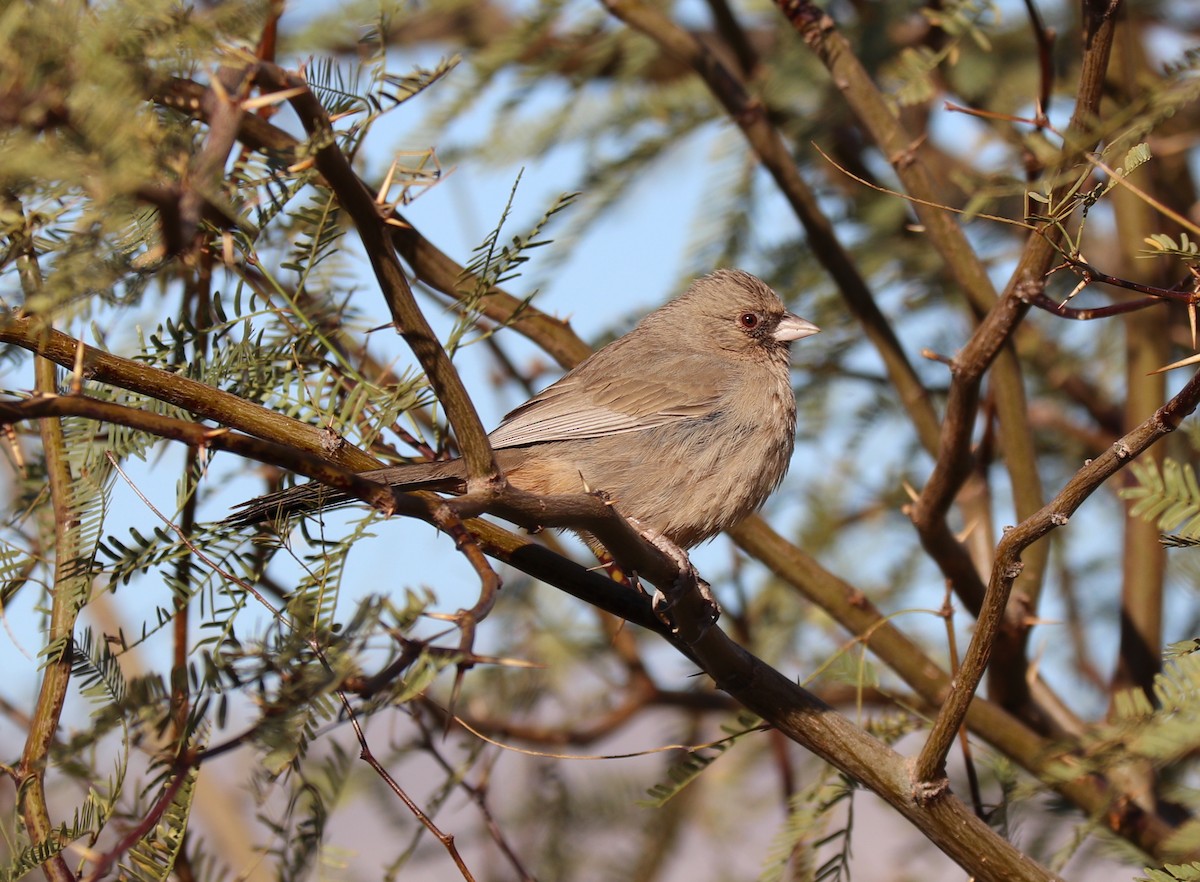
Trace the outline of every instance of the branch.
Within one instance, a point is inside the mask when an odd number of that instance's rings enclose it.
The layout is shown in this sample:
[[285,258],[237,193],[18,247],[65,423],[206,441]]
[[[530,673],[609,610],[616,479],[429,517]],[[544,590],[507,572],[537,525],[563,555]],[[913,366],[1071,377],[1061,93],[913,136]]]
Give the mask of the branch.
[[[564,368],[572,367],[591,353],[591,348],[574,334],[567,323],[552,317],[495,286],[483,298],[479,307],[484,315],[521,333],[547,352]],[[433,245],[397,211],[392,210],[387,228],[393,243],[419,280],[448,297],[456,300],[465,291],[474,289],[474,276]],[[284,154],[292,158],[302,145],[294,136],[254,115],[243,114],[238,136],[244,144],[267,154]],[[204,98],[208,91],[205,86],[190,80],[174,78],[152,96],[156,102],[207,121]]]
[[[1004,293],[979,326],[953,365],[953,375],[943,423],[939,458],[914,510],[914,520],[919,530],[944,515],[967,472],[966,464],[981,379],[1028,309],[1029,300],[1044,292],[1044,279],[1054,258],[1058,235],[1056,228],[1046,227],[1032,234]],[[1088,131],[1098,107],[1099,96],[1112,38],[1111,19],[1103,30],[1089,38],[1071,130],[1077,134]]]
[[[51,600],[48,629],[45,635],[43,674],[21,756],[16,769],[18,813],[27,829],[31,845],[41,848],[55,842],[62,847],[51,821],[46,794],[45,778],[55,735],[60,725],[70,679],[73,656],[73,632],[76,618],[87,596],[88,572],[80,564],[80,524],[75,502],[69,456],[61,423],[57,420],[45,420],[40,428],[53,520],[49,526],[54,534]],[[42,276],[31,235],[24,224],[14,243],[19,252],[18,269],[26,301],[37,296],[42,290]],[[54,364],[44,358],[37,358],[34,365],[35,381],[40,391],[52,394],[58,386]],[[61,854],[57,852],[41,865],[48,882],[69,882],[75,878]],[[5,197],[6,206],[24,218],[22,206]]]
[[[689,635],[672,635],[654,615],[646,598],[489,522],[467,519],[464,523],[484,551],[583,600],[662,635],[711,675],[720,687],[796,741],[879,791],[932,839],[957,858],[972,847],[960,839],[981,834],[974,826],[942,828],[948,818],[972,817],[968,808],[946,793],[934,800],[943,806],[935,811],[916,808],[907,789],[893,786],[904,773],[902,759],[820,703],[808,693],[737,646],[715,626]],[[266,441],[78,396],[59,396],[0,403],[0,420],[9,421],[71,414],[127,425],[198,445],[224,449],[258,459],[270,459],[384,507],[391,504],[397,512],[436,524],[436,507],[460,505],[456,515],[467,515],[482,503],[481,497],[442,501],[428,494],[400,493]],[[596,497],[539,497],[514,491],[493,503],[490,510],[535,522],[580,526],[596,534],[654,581],[672,582],[679,575],[665,558]],[[1012,878],[1049,878],[1013,870]],[[1013,732],[1021,727],[995,726],[994,733]],[[820,725],[809,726],[811,714],[820,715]],[[1001,849],[1002,861],[1020,860]],[[1080,782],[1062,788],[1091,786]]]
[[[667,631],[650,610],[648,600],[605,577],[591,573],[543,548],[545,555],[570,566],[562,568],[534,550],[540,548],[527,540],[510,541],[506,532],[474,517],[479,514],[491,513],[528,528],[556,527],[585,529],[597,536],[622,563],[655,585],[671,586],[680,575],[672,561],[626,522],[613,507],[595,495],[541,496],[505,486],[494,492],[445,500],[431,493],[406,493],[370,480],[309,453],[279,443],[79,395],[47,395],[19,401],[0,401],[0,424],[69,416],[78,416],[137,429],[201,449],[223,450],[262,462],[275,463],[351,495],[386,513],[413,517],[443,529],[454,518],[460,518],[488,554],[521,567],[520,561],[529,561],[530,574],[555,582],[552,574],[582,582],[568,592],[607,611],[660,633]],[[581,571],[590,578],[578,578]]]
[[[1056,254],[1062,228],[1047,225],[1031,234],[1003,295],[984,318],[952,366],[953,373],[943,423],[942,444],[935,467],[911,513],[925,547],[933,549],[927,537],[945,529],[945,513],[966,475],[966,463],[982,377],[1029,308],[1029,300],[1044,293],[1045,277]],[[1070,133],[1087,138],[1097,111],[1115,27],[1114,22],[1118,4],[1088,2],[1089,12],[1103,5],[1108,12],[1088,20],[1090,29],[1085,35],[1085,56]],[[1008,663],[1000,682],[1020,685],[1008,698],[1009,707],[1024,705],[1028,698],[1024,645],[1028,628],[995,632],[1005,641],[1000,656]],[[1035,593],[1046,555],[1043,549],[1035,558],[1039,579],[1026,581],[1026,607],[1035,608]],[[976,689],[979,681],[964,677],[956,681],[956,694],[969,687],[968,695]],[[945,732],[939,735],[939,747],[923,755],[928,760],[945,750]],[[964,671],[976,671],[975,664],[969,656],[964,662]],[[1018,516],[1026,521],[1034,515],[1018,506]],[[1010,580],[1003,589],[1005,603],[1012,585]],[[978,651],[979,643],[973,638],[970,651]],[[989,595],[997,586],[994,576],[989,586]],[[954,701],[965,702],[970,698],[959,694]],[[996,598],[990,596],[985,603],[994,606]],[[1064,147],[1063,162],[1070,155]],[[1021,421],[1027,427],[1027,417],[1022,414]],[[931,774],[927,765],[920,773]]]
[[384,219],[371,193],[353,171],[348,160],[338,145],[329,118],[303,78],[266,62],[258,64],[258,76],[273,89],[290,94],[289,101],[313,141],[316,165],[354,222],[399,332],[419,361],[436,396],[445,408],[466,464],[470,486],[483,488],[496,482],[500,474],[484,428],[456,369],[420,310],[386,233]]
[[1151,417],[1077,472],[1058,495],[1037,513],[1006,532],[998,545],[985,602],[959,675],[941,710],[914,768],[915,781],[928,782],[942,776],[945,758],[986,668],[1013,584],[1022,569],[1021,553],[1031,544],[1057,527],[1063,526],[1085,500],[1104,482],[1158,440],[1176,429],[1182,420],[1200,406],[1200,376],[1198,372],[1181,391]]
[[177,406],[198,416],[323,458],[335,465],[356,470],[365,470],[378,467],[378,461],[348,442],[331,450],[320,429],[304,424],[235,395],[171,372],[108,353],[61,332],[46,327],[38,320],[9,313],[0,313],[0,343],[17,345],[68,369],[74,369],[78,361],[83,378],[109,384]]
[[186,762],[175,761],[169,781],[162,788],[157,798],[139,821],[123,834],[117,843],[101,854],[94,861],[94,866],[83,882],[98,882],[106,876],[116,861],[124,854],[137,846],[140,840],[156,828],[164,815],[171,807],[191,772]]
[[763,717],[786,736],[862,783],[880,796],[958,864],[977,878],[1015,880],[1046,880],[1059,878],[1028,858],[974,815],[971,809],[944,787],[932,793],[914,794],[906,759],[812,696],[793,681],[737,645],[715,625],[693,639],[683,636],[702,669],[724,690],[749,709]]
[[[371,766],[409,810],[445,847],[467,882],[476,882],[456,848],[453,835],[443,833],[433,821],[399,785],[374,757],[358,719],[343,690],[335,687],[333,691],[339,700],[360,743],[360,757]],[[146,497],[133,487],[141,499],[165,525],[175,533],[191,553],[227,582],[237,586],[256,599],[277,622],[297,634],[301,630],[289,614],[273,604],[250,582],[223,568],[193,543],[186,532],[155,508]],[[199,753],[188,752],[186,758],[189,764],[197,768],[204,759],[210,759],[243,742],[251,736],[253,729],[243,735],[213,749]],[[327,673],[332,676],[335,672],[315,634],[310,633],[301,637]],[[115,856],[135,842],[133,836],[126,836],[114,851],[104,856],[99,867],[89,878],[89,882],[99,879]],[[113,454],[109,452],[105,455],[125,480],[129,481]],[[153,810],[140,826],[152,823],[155,814]],[[164,811],[169,802],[159,802]]]
[[1046,111],[1049,106],[1054,84],[1053,50],[1057,34],[1054,28],[1047,27],[1037,5],[1035,0],[1025,0],[1026,9],[1035,43],[1038,48],[1038,57],[1040,77],[1040,85],[1037,106],[1037,120],[1040,124],[1044,121]]
[[[858,636],[874,655],[884,662],[930,707],[941,708],[954,685],[947,672],[873,605],[861,590],[832,573],[773,530],[756,515],[729,532],[740,547],[800,593],[803,598],[821,608],[850,633]],[[1110,828],[1150,854],[1158,854],[1174,827],[1159,816],[1146,814],[1132,798],[1096,774],[1063,781],[1060,762],[1070,762],[1070,754],[1056,752],[1054,743],[993,701],[976,696],[969,706],[966,721],[971,732],[1051,786],[1089,816],[1102,817]]]
[[[812,3],[795,0],[777,0],[782,12],[826,67],[850,107],[895,170],[927,235],[977,316],[985,314],[996,302],[996,294],[985,268],[951,213],[939,209],[936,188],[920,153],[920,141],[907,132],[831,18]],[[941,521],[972,471],[969,442],[978,397],[977,376],[972,389],[957,402],[963,413],[952,415],[949,404],[935,451],[937,467],[921,498],[935,494],[938,504],[929,508],[916,507],[914,521],[924,546],[967,605],[982,593],[982,585],[967,553]],[[1041,506],[1041,486],[1018,362],[1005,343],[1022,314],[1016,314],[987,360],[986,368],[1002,353],[993,382],[999,419],[1009,456],[1005,458],[1019,515],[1026,515]],[[1036,579],[1031,578],[1031,593],[1036,591]]]
[[[568,575],[568,570],[557,568],[569,568],[573,565],[528,542],[521,542],[520,546],[505,545],[512,539],[504,539],[505,533],[497,528],[497,534],[493,539],[499,544],[493,544],[476,530],[476,525],[472,524],[472,531],[486,551],[501,559],[505,559],[534,575],[556,584],[563,584],[563,578],[568,577],[573,583],[575,574]],[[481,499],[468,500],[448,500],[448,505],[456,505],[456,515],[467,516],[473,511],[468,506],[483,504]],[[662,629],[639,601],[630,606],[640,607],[644,617],[642,623],[661,633]],[[611,583],[599,576],[595,580],[611,587]],[[584,595],[584,599],[595,602],[594,598]],[[624,592],[625,599],[629,599],[629,592]],[[626,610],[623,617],[631,618]],[[833,749],[827,743],[826,750]],[[393,235],[402,235],[401,231]],[[606,544],[612,540],[606,538]],[[888,328],[885,321],[883,327]]]
[[1088,321],[1107,318],[1139,311],[1154,306],[1163,304],[1169,301],[1155,297],[1148,297],[1143,299],[1121,302],[1102,307],[1084,308],[1068,307],[1064,302],[1060,303],[1043,294],[1034,294],[1027,299],[1029,304],[1059,317],[1079,321]]

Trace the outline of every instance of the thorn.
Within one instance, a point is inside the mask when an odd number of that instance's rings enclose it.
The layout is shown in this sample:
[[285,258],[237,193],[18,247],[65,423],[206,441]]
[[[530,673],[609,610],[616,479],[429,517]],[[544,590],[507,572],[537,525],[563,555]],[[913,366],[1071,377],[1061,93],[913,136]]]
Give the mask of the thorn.
[[394,158],[383,181],[380,186],[375,199],[376,203],[381,206],[385,204],[386,196],[392,185],[398,164],[398,160]]
[[83,374],[85,350],[85,346],[82,341],[77,341],[74,365],[72,373],[71,390],[71,394],[76,395],[81,394],[83,386]]
[[1177,368],[1186,366],[1200,362],[1200,354],[1196,354],[1156,369],[1149,372],[1149,375],[1159,374]]
[[1063,625],[1062,620],[1032,616],[1026,616],[1021,619],[1021,625],[1028,627],[1032,627],[1040,625],[1054,626]]
[[1092,281],[1089,275],[1085,273],[1078,284],[1066,296],[1061,304],[1059,305],[1060,309],[1066,306],[1066,304],[1088,286]]
[[266,94],[243,100],[240,104],[240,109],[244,111],[254,111],[264,107],[279,104],[291,98],[304,93],[306,89],[302,87],[292,87],[292,88]]
[[469,664],[460,663],[457,667],[451,694],[447,707],[447,711],[445,725],[443,732],[443,738],[448,736],[452,725],[456,720],[455,710],[461,693],[462,684]]

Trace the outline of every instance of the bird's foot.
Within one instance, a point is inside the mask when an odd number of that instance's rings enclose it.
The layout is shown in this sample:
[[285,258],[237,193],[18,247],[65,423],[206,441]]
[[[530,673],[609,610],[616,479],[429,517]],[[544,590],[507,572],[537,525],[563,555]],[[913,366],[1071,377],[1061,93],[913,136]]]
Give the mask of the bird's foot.
[[676,634],[679,630],[673,610],[689,597],[697,596],[703,607],[704,627],[716,623],[721,613],[720,607],[708,583],[700,576],[684,550],[663,535],[635,524],[643,537],[672,561],[680,574],[666,592],[656,587],[651,600],[653,610],[658,618]]

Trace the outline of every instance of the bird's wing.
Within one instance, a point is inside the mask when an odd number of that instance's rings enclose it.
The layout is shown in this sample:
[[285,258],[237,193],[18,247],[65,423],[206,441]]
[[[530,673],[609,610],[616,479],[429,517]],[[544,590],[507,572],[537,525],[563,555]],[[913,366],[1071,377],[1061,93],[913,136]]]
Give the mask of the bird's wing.
[[640,431],[684,420],[702,418],[714,410],[719,396],[714,390],[696,389],[687,376],[656,377],[643,375],[597,381],[595,374],[580,376],[569,374],[509,414],[489,438],[494,448],[522,446],[539,442],[586,439]]

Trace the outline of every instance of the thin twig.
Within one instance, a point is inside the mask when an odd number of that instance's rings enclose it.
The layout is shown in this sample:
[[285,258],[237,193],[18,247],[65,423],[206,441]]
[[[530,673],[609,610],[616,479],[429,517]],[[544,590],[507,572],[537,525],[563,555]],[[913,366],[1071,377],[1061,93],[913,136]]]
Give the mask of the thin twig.
[[1151,297],[1134,301],[1126,301],[1102,307],[1083,308],[1069,307],[1042,294],[1034,294],[1027,299],[1031,305],[1062,318],[1079,321],[1086,321],[1102,319],[1134,312],[1169,302],[1157,297]]
[[[971,802],[977,817],[987,820],[982,801],[978,776],[971,750],[967,727],[963,724],[958,731],[960,747],[967,776]],[[952,586],[946,585],[945,593],[941,613],[945,624],[951,677],[957,677],[959,673],[959,661],[957,639],[954,626],[954,608],[952,600],[953,590]]]
[[[60,419],[49,419],[39,425],[50,496],[52,523],[45,526],[54,534],[51,603],[40,686],[17,770],[17,810],[33,846],[50,847],[61,842],[50,818],[45,783],[51,748],[60,724],[70,680],[74,652],[73,633],[77,616],[87,595],[88,569],[80,566],[79,517],[76,507],[68,449]],[[32,235],[32,228],[26,224],[13,236],[21,284],[26,301],[40,295],[43,280]],[[35,382],[40,394],[53,395],[58,391],[55,364],[44,358],[36,358],[34,365]],[[75,878],[61,853],[56,852],[41,865],[48,882],[68,882]],[[24,220],[23,206],[5,196],[4,205]]]
[[1025,0],[1026,9],[1037,48],[1040,77],[1039,82],[1039,94],[1036,107],[1038,127],[1044,127],[1046,123],[1046,115],[1054,85],[1054,60],[1053,53],[1056,33],[1053,28],[1047,27],[1035,0]]
[[347,715],[360,746],[360,758],[368,764],[427,830],[440,842],[450,855],[460,873],[467,882],[474,882],[474,877],[457,848],[454,835],[442,831],[434,822],[400,786],[373,754],[360,723],[344,692],[339,689],[336,693]]
[[482,817],[489,834],[522,882],[536,882],[536,877],[530,872],[501,828],[487,803],[487,792],[486,785],[475,785],[468,783],[465,776],[446,759],[432,736],[421,715],[415,713],[413,718],[421,733],[424,748],[442,769],[455,780],[458,786],[474,804]]
[[177,763],[172,771],[170,782],[164,787],[152,806],[131,829],[126,832],[115,844],[96,859],[92,869],[85,878],[83,882],[99,882],[109,871],[114,863],[125,853],[137,845],[140,840],[156,828],[162,817],[171,806],[176,796],[190,773],[187,763]]

